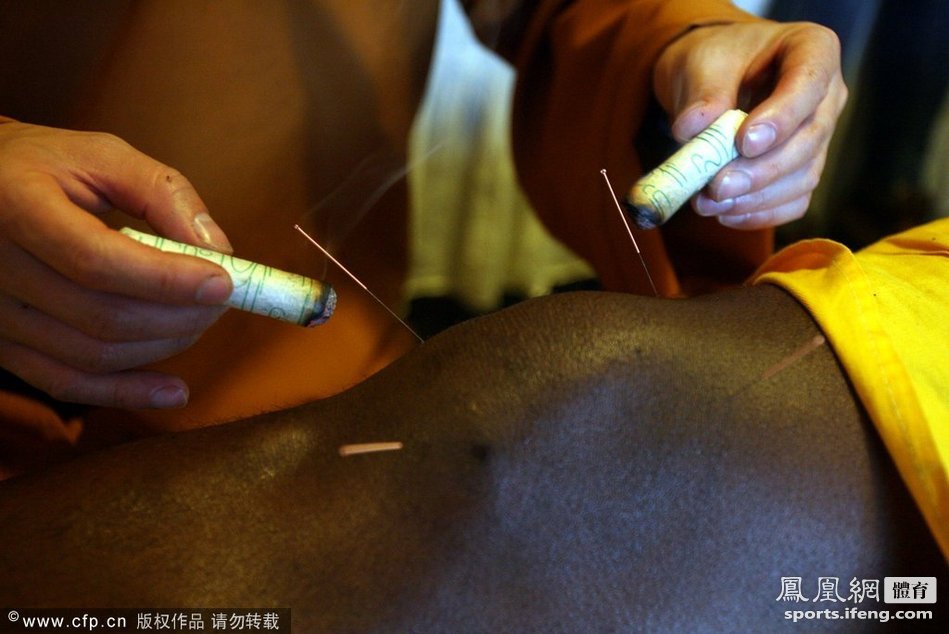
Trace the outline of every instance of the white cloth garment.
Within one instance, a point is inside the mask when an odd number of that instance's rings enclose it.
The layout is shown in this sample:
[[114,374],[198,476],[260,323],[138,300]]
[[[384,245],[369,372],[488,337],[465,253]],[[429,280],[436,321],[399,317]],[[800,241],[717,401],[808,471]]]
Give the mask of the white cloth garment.
[[509,122],[514,76],[513,68],[478,43],[457,0],[443,0],[438,36],[428,90],[410,140],[408,172],[411,194],[411,265],[406,287],[409,298],[424,296],[451,296],[478,312],[496,308],[505,291],[529,297],[547,294],[554,286],[594,276],[589,266],[552,238],[540,224],[517,183],[511,156]]

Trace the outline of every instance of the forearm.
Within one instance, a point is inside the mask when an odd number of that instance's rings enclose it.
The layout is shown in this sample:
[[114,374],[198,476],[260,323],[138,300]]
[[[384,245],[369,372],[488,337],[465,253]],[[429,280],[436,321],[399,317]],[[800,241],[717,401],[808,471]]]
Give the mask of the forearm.
[[[482,37],[498,36],[493,44],[518,68],[512,127],[515,160],[520,181],[535,209],[550,231],[593,265],[606,288],[652,294],[635,258],[620,257],[631,249],[598,173],[606,167],[616,189],[624,192],[642,171],[634,144],[652,96],[653,66],[663,48],[691,27],[709,22],[758,20],[723,1],[697,2],[648,0],[628,2],[598,0],[552,1],[509,3],[490,20],[482,17]],[[663,296],[687,295],[742,282],[771,250],[770,233],[727,236],[713,223],[690,217],[679,230],[675,227],[642,238],[640,244]],[[483,3],[472,2],[468,6],[477,25]],[[695,235],[708,236],[699,249],[694,248]]]

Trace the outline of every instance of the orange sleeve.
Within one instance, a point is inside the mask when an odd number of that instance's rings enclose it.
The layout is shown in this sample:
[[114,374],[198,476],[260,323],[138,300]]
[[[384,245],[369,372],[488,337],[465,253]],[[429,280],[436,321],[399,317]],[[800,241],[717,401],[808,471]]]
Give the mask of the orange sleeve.
[[[643,171],[634,144],[652,96],[652,69],[662,49],[690,27],[708,23],[758,20],[724,0],[542,0],[510,9],[505,20],[495,19],[495,46],[515,64],[518,74],[513,116],[515,159],[521,181],[536,211],[552,233],[593,265],[607,289],[650,293],[648,283],[599,171],[606,167],[616,192],[625,192]],[[739,232],[722,227],[714,220],[683,212],[658,231],[638,232],[636,237],[663,295],[674,296],[694,294],[743,282],[773,250],[773,231]],[[478,3],[468,3],[477,29],[479,21]]]

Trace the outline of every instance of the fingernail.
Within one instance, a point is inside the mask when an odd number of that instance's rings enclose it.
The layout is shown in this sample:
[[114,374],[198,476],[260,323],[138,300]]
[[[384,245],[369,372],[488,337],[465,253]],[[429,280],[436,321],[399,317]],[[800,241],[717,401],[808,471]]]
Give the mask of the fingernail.
[[200,285],[195,298],[198,303],[209,305],[217,305],[225,303],[231,294],[231,284],[229,279],[219,275],[215,275],[208,278]]
[[718,219],[719,223],[724,226],[730,228],[741,228],[751,218],[751,214],[739,214],[741,215],[727,216],[720,216]]
[[723,177],[717,192],[718,196],[723,199],[734,199],[747,193],[751,190],[752,182],[750,175],[742,170],[729,170]]
[[716,201],[710,198],[703,193],[699,195],[695,208],[697,213],[702,216],[715,216],[727,212],[732,209],[735,203],[733,199],[727,199],[720,201]]
[[776,138],[776,131],[771,124],[757,124],[750,127],[744,136],[742,141],[741,154],[747,157],[755,157],[767,151],[773,144]]
[[188,391],[178,386],[166,386],[155,389],[150,395],[150,402],[152,407],[158,409],[171,409],[184,407],[188,401]]
[[200,213],[193,219],[193,226],[199,238],[208,246],[217,251],[231,253],[233,249],[226,236],[220,228],[207,213]]

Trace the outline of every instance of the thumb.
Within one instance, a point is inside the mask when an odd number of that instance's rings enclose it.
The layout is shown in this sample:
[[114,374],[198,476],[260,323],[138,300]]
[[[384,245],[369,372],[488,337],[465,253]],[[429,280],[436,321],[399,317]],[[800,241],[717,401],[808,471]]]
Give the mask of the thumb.
[[720,68],[714,63],[707,64],[686,74],[680,80],[683,84],[678,91],[678,98],[670,114],[672,134],[677,141],[681,143],[690,139],[706,128],[727,110],[735,108],[738,83],[734,78],[734,69]]
[[[681,41],[672,45],[656,66],[654,78],[654,88],[657,98],[669,116],[673,137],[680,143],[687,141],[703,130],[728,109],[735,108],[743,73],[741,68],[737,68],[734,57],[714,47],[688,47]],[[693,32],[693,37],[704,36],[702,33]],[[715,27],[702,27],[709,30]]]
[[733,102],[726,100],[719,100],[702,99],[688,105],[683,112],[674,118],[672,126],[672,134],[678,142],[683,143],[689,140],[705,129],[726,111],[734,107]]
[[226,235],[212,218],[207,208],[188,179],[177,170],[155,160],[117,138],[113,143],[107,144],[106,153],[97,164],[108,168],[88,174],[94,185],[119,210],[144,220],[156,231],[164,237],[230,254],[233,250]]

